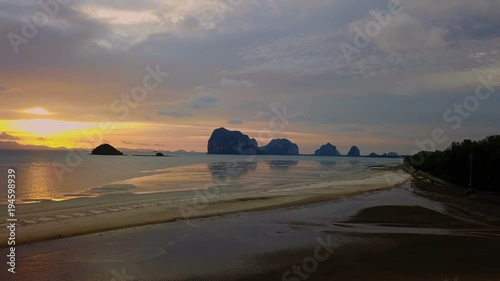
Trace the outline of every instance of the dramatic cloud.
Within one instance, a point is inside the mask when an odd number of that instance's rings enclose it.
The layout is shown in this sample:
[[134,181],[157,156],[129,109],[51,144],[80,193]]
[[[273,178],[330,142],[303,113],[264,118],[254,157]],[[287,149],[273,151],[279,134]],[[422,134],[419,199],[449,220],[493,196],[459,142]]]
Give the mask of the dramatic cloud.
[[[415,149],[415,140],[425,138],[437,127],[445,127],[450,137],[480,138],[500,130],[500,96],[492,95],[464,121],[460,130],[451,130],[443,118],[443,113],[473,94],[480,83],[480,77],[492,77],[488,86],[498,92],[500,51],[500,2],[496,0],[402,0],[398,12],[382,20],[373,16],[388,11],[390,0],[357,1],[325,0],[311,1],[291,0],[234,1],[218,0],[205,1],[191,0],[100,1],[94,0],[71,1],[49,16],[48,22],[26,36],[26,21],[33,22],[33,14],[44,10],[37,0],[10,1],[0,0],[0,76],[0,95],[4,96],[0,118],[0,131],[22,133],[22,141],[29,139],[53,146],[54,135],[43,139],[15,127],[16,122],[36,118],[25,113],[28,108],[43,108],[52,113],[50,119],[97,124],[110,119],[118,125],[129,123],[136,127],[106,133],[106,139],[119,143],[122,139],[140,134],[148,137],[128,146],[152,143],[159,137],[168,142],[168,149],[204,150],[211,130],[229,123],[235,127],[244,123],[245,129],[256,131],[270,127],[271,120],[284,120],[283,107],[273,109],[275,102],[285,105],[289,112],[300,112],[300,116],[289,120],[275,137],[289,136],[301,146],[301,151],[310,152],[326,141],[337,140],[337,146],[351,147],[354,138],[367,147],[362,149],[378,152],[394,150],[404,154]],[[138,103],[132,102],[129,94],[143,83],[147,65],[171,74]],[[67,136],[67,142],[82,139],[81,135]],[[369,36],[366,44],[359,44],[359,36]],[[118,106],[128,104],[128,112]],[[346,44],[352,47],[346,54]]]
[[341,130],[344,132],[362,132],[366,131],[366,128],[363,127],[356,124],[353,124],[342,127]]
[[255,87],[255,85],[249,81],[245,80],[221,79],[220,86],[223,89],[247,89]]
[[[402,13],[396,16],[388,23],[387,27],[381,29],[380,35],[374,37],[374,42],[379,49],[386,53],[410,52],[415,51],[424,51],[436,49],[443,49],[446,45],[444,38],[448,30],[429,26],[426,26],[417,19],[407,14]],[[361,25],[359,23],[354,25]]]
[[159,111],[158,114],[161,115],[165,116],[169,116],[177,118],[191,117],[192,115],[188,113],[172,111]]
[[243,120],[239,119],[231,119],[227,121],[228,124],[235,125],[242,125],[244,123]]
[[203,93],[196,96],[189,101],[190,106],[194,109],[202,109],[206,108],[217,107],[220,101],[219,97],[213,94],[209,93]]
[[15,88],[8,88],[0,85],[0,93],[22,93],[23,91],[19,89]]

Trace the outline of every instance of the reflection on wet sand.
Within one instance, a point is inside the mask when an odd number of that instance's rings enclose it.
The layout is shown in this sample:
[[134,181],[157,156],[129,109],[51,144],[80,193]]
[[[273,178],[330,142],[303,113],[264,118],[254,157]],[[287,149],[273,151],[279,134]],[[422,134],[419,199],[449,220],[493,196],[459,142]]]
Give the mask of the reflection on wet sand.
[[280,171],[287,171],[291,169],[293,167],[298,165],[299,163],[299,161],[289,160],[268,160],[267,163],[271,169],[271,170]]
[[358,166],[360,163],[360,161],[356,160],[352,160],[348,162],[353,166]]
[[318,163],[322,166],[330,167],[331,166],[335,166],[337,165],[337,161],[318,161]]
[[232,178],[240,178],[248,173],[257,169],[257,162],[251,161],[233,161],[231,162],[224,162],[208,163],[207,166],[214,180],[221,181],[225,181]]
[[321,178],[328,176],[332,174],[335,169],[335,168],[337,165],[337,161],[333,161],[329,160],[328,161],[322,160],[324,161],[318,161],[318,162],[320,165],[320,170],[323,171],[320,175]]

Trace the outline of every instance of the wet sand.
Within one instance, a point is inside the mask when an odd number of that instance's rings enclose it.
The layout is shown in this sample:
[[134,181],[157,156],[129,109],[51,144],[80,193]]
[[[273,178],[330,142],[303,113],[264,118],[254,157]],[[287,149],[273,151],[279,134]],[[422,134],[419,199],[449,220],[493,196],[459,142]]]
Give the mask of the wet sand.
[[[332,201],[265,211],[238,213],[112,231],[95,234],[18,246],[18,272],[14,277],[7,275],[5,265],[0,264],[0,280],[258,280],[467,280],[499,280],[500,238],[499,207],[475,199],[431,194],[416,188],[414,184],[407,182],[399,187],[339,198]],[[321,252],[323,256],[328,253],[326,259],[314,262],[315,250],[323,244],[318,241],[331,241]],[[294,265],[299,267],[298,274],[294,273]]]
[[[94,198],[86,198],[69,200],[60,202],[45,202],[34,204],[18,205],[17,218],[17,245],[40,241],[64,238],[74,236],[124,228],[198,218],[244,211],[263,210],[331,200],[335,198],[357,194],[370,191],[390,188],[408,179],[409,175],[392,167],[387,168],[375,167],[357,175],[331,181],[318,180],[311,182],[288,186],[284,188],[271,187],[220,193],[215,188],[203,191],[184,191],[143,194],[108,195]],[[5,248],[7,240],[0,240],[0,246]],[[0,221],[6,222],[6,217],[0,214]],[[0,224],[1,228],[5,228],[6,224]]]

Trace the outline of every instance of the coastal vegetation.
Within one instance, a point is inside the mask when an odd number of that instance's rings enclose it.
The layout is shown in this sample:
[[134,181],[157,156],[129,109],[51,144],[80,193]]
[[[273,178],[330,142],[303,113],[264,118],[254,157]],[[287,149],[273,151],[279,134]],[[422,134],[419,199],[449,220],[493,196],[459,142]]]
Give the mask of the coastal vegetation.
[[475,141],[467,139],[461,142],[453,142],[450,147],[443,151],[436,151],[432,152],[426,151],[419,152],[418,154],[406,158],[407,162],[411,164],[417,171],[422,171],[436,177],[453,184],[463,186],[469,186],[472,182],[472,188],[480,190],[484,190],[500,192],[500,135],[486,137],[484,140]]

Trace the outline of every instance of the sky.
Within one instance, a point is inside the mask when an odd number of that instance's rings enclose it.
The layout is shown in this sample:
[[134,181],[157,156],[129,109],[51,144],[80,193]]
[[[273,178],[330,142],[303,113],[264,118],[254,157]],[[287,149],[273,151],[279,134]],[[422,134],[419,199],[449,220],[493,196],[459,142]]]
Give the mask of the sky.
[[287,138],[298,144],[302,153],[310,153],[329,141],[345,154],[352,145],[357,145],[363,154],[393,151],[404,154],[425,148],[444,149],[452,142],[467,138],[478,139],[500,132],[500,0],[418,0],[310,0],[178,0],[112,1],[28,0],[0,1],[0,141],[14,141],[23,144],[88,148],[106,142],[118,147],[159,150],[192,150],[205,152],[208,138],[214,129],[221,127],[244,132],[264,145],[274,138]]

